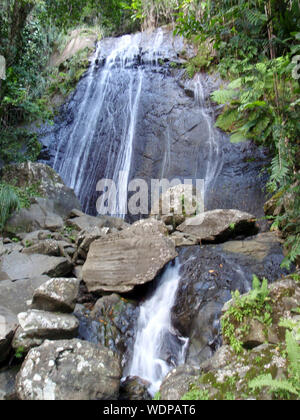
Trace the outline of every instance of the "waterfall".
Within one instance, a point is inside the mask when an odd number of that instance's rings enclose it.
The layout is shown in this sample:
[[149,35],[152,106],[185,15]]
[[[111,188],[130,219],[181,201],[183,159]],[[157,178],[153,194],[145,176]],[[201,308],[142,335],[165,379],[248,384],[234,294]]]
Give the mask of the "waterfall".
[[179,336],[172,326],[171,315],[171,310],[175,302],[176,295],[180,280],[180,265],[178,261],[174,265],[170,264],[165,271],[154,294],[147,299],[140,307],[140,311],[133,354],[132,360],[130,365],[126,372],[126,376],[137,376],[151,383],[149,390],[152,396],[158,391],[163,380],[170,370],[179,365],[185,363],[185,356],[188,343],[188,339]]
[[198,107],[203,118],[207,126],[208,134],[206,142],[207,142],[209,153],[207,157],[207,161],[205,179],[205,200],[207,194],[211,192],[219,175],[221,171],[223,166],[222,153],[222,147],[220,139],[220,135],[215,127],[215,122],[211,115],[212,114],[211,105],[208,103],[206,103],[205,90],[202,77],[199,73],[195,77],[194,82],[195,102]]
[[[74,100],[69,104],[73,113],[73,120],[59,131],[59,135],[53,167],[60,174],[67,185],[74,189],[82,204],[84,212],[95,212],[95,203],[96,185],[99,180],[99,167],[102,178],[113,180],[119,188],[116,205],[113,209],[113,214],[122,217],[126,214],[127,204],[127,189],[131,168],[133,146],[139,110],[139,106],[146,68],[141,65],[140,45],[143,34],[139,33],[135,35],[126,35],[117,39],[113,49],[103,61],[102,52],[105,43],[100,42],[92,59],[91,65],[86,75],[79,84]],[[155,34],[154,41],[142,59],[151,67],[158,66],[159,55],[159,48],[163,41],[163,32],[160,28]],[[76,94],[80,95],[80,91],[85,91],[77,104],[76,100]],[[106,62],[102,68],[102,61]],[[90,208],[93,202],[94,208]]]

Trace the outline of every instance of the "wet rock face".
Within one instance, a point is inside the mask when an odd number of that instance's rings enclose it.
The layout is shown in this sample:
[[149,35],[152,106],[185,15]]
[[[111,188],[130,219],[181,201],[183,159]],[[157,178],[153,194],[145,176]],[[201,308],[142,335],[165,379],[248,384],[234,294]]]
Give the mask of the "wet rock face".
[[65,340],[53,342],[47,341],[41,346],[30,351],[23,364],[20,372],[17,378],[16,388],[18,396],[21,400],[111,400],[117,399],[119,392],[119,386],[121,375],[120,364],[117,356],[111,351],[100,346],[96,346],[90,343],[75,339],[73,340]]
[[174,324],[181,334],[190,338],[190,343],[187,358],[187,362],[197,366],[202,362],[212,356],[216,349],[221,345],[220,326],[219,322],[224,303],[231,299],[231,292],[237,290],[243,293],[248,292],[252,285],[252,277],[254,273],[260,278],[266,277],[270,282],[275,281],[283,272],[280,267],[283,257],[281,246],[279,241],[274,234],[262,234],[244,241],[233,241],[221,245],[193,246],[181,249],[179,257],[182,264],[181,273],[182,277],[172,315]]
[[101,298],[97,301],[92,311],[89,310],[82,305],[77,305],[74,313],[79,322],[79,338],[93,343],[102,345],[110,349],[119,355],[122,365],[125,365],[132,354],[134,344],[138,313],[139,311],[136,303],[125,299],[116,294],[112,294]]
[[129,377],[131,378],[127,378],[125,382],[121,383],[119,400],[125,400],[129,401],[140,400],[152,400],[151,396],[148,392],[148,388],[150,384],[149,382],[145,381],[140,378],[136,377]]
[[[139,83],[142,77],[140,97],[134,120],[135,121],[130,172],[130,179],[139,178],[146,180],[150,185],[150,179],[205,179],[209,185],[205,206],[207,210],[218,208],[235,208],[252,213],[256,216],[262,216],[264,197],[262,191],[265,181],[264,177],[259,177],[260,171],[268,159],[264,151],[253,146],[250,142],[241,144],[231,144],[228,137],[213,127],[216,111],[209,102],[210,93],[219,87],[221,81],[216,77],[201,75],[201,103],[197,102],[199,84],[196,79],[188,82],[184,80],[184,70],[169,65],[170,62],[181,63],[184,50],[186,58],[193,56],[194,51],[179,38],[173,38],[172,33],[164,30],[159,44],[160,36],[158,32],[133,35],[129,40],[128,59],[123,67],[117,61],[110,71],[104,102],[97,94],[103,71],[104,62],[120,43],[120,39],[104,39],[101,44],[99,63],[93,74],[93,92],[87,102],[85,97],[90,80],[89,76],[82,79],[67,105],[63,107],[54,127],[46,128],[40,140],[48,148],[51,159],[47,162],[59,171],[67,184],[75,187],[81,202],[89,214],[96,214],[96,202],[100,194],[96,192],[96,183],[103,178],[113,179],[116,162],[122,158],[118,156],[132,113],[127,104],[136,97]],[[85,116],[90,113],[95,115],[93,132],[88,133],[88,144],[83,150],[81,144],[85,131]],[[66,170],[66,157],[73,151],[82,150],[80,162]],[[81,122],[78,110],[84,102],[85,106]],[[130,49],[137,42],[137,37],[139,41],[133,53]]]

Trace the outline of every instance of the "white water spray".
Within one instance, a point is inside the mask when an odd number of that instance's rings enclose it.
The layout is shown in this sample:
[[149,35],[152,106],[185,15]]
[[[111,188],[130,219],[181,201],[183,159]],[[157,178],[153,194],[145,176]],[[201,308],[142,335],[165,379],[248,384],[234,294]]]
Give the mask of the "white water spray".
[[214,125],[214,121],[210,114],[211,113],[211,109],[205,100],[205,92],[203,83],[201,75],[197,74],[195,77],[194,82],[195,102],[199,107],[204,120],[207,126],[208,130],[208,136],[207,141],[209,150],[209,154],[207,158],[207,163],[205,179],[205,195],[212,190],[217,179],[223,167],[222,150],[216,130]]
[[171,310],[174,305],[180,280],[180,265],[178,260],[174,266],[169,265],[160,280],[159,286],[153,295],[141,305],[139,317],[132,361],[126,376],[137,376],[151,383],[149,390],[152,396],[158,391],[165,376],[175,367],[185,362],[186,351],[188,343],[188,339],[179,336],[172,326],[171,315]]

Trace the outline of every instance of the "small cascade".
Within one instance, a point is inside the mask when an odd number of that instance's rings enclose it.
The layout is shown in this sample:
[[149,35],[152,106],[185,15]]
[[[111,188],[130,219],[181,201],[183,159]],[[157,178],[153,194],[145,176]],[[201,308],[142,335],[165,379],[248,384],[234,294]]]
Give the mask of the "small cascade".
[[169,265],[160,280],[157,288],[154,294],[147,299],[140,307],[140,311],[132,360],[130,366],[125,371],[125,376],[137,376],[151,383],[149,390],[152,396],[159,390],[162,381],[169,371],[179,365],[184,364],[186,352],[188,344],[188,339],[179,336],[173,327],[171,319],[171,311],[176,299],[176,295],[180,280],[180,265],[178,261],[174,265]]
[[201,114],[207,126],[207,130],[208,134],[206,142],[207,142],[208,155],[206,161],[205,188],[205,196],[212,191],[216,181],[223,167],[222,150],[222,143],[220,140],[220,135],[215,127],[215,122],[212,116],[212,110],[209,101],[206,101],[205,90],[202,77],[200,74],[197,74],[194,79],[194,83],[195,103],[200,109]]

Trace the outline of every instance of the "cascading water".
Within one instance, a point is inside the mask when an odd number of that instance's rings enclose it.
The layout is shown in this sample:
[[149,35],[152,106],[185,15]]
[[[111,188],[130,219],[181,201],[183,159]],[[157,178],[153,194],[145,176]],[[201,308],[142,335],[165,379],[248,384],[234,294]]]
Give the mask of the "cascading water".
[[222,151],[220,138],[220,134],[215,127],[215,122],[211,115],[212,114],[211,107],[210,103],[206,103],[205,98],[205,90],[203,85],[203,81],[199,73],[195,76],[194,83],[195,101],[200,110],[202,117],[206,124],[207,128],[207,145],[209,150],[206,163],[205,186],[205,196],[213,188],[216,181],[222,169],[223,163]]
[[159,281],[159,284],[154,294],[141,305],[132,360],[130,366],[125,372],[126,376],[137,376],[151,383],[149,390],[152,396],[159,390],[162,381],[171,369],[185,362],[185,356],[188,343],[188,339],[179,336],[172,325],[171,316],[171,310],[175,302],[176,295],[180,280],[180,265],[178,261],[174,265],[169,265]]
[[[104,166],[102,177],[114,181],[119,188],[116,204],[111,213],[123,217],[127,210],[127,189],[131,167],[133,144],[145,69],[139,64],[140,54],[141,33],[132,36],[127,35],[118,39],[114,48],[105,60],[105,66],[99,70],[103,45],[100,41],[92,60],[92,64],[86,76],[82,82],[85,92],[76,110],[76,116],[70,124],[60,132],[54,164],[54,168],[62,177],[68,186],[74,189],[82,204],[85,211],[91,211],[90,202],[96,203],[94,199],[98,179],[99,167]],[[159,58],[159,48],[163,39],[163,30],[158,30],[153,44],[144,58],[151,65],[156,66]],[[87,201],[87,191],[93,193]],[[110,139],[109,143],[101,140],[106,137]]]

